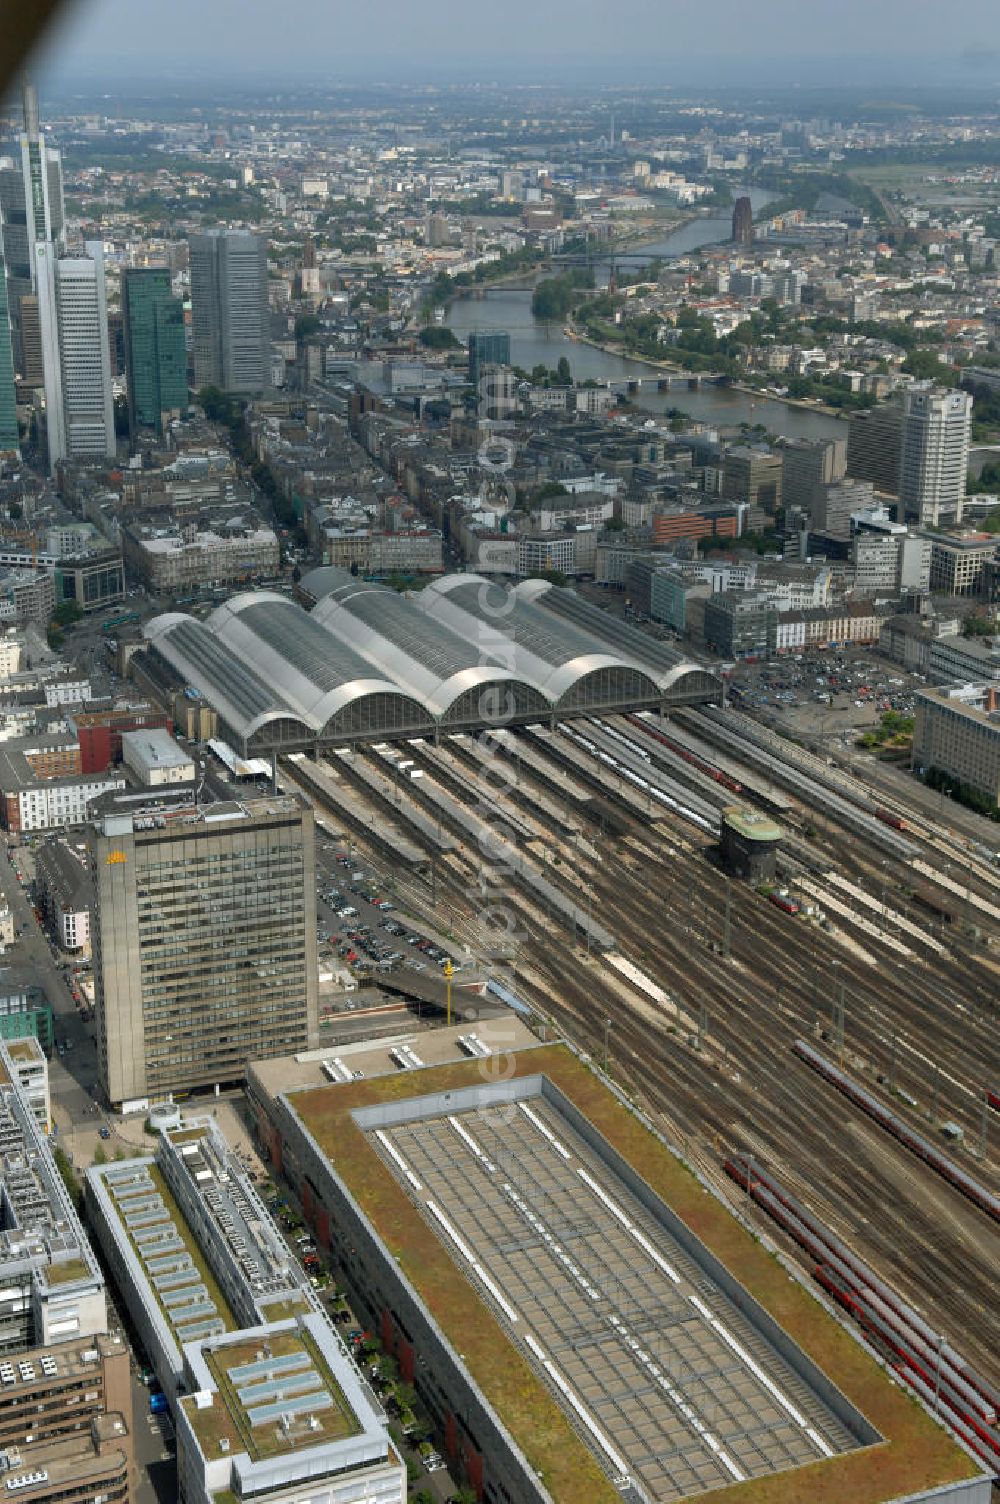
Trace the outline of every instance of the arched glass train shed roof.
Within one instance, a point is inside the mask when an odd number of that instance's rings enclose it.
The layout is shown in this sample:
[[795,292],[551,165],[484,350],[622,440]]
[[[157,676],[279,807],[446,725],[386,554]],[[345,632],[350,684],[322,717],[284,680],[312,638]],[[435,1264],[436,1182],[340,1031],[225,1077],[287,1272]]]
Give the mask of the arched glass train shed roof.
[[230,733],[245,746],[270,728],[276,730],[283,724],[287,740],[307,738],[314,729],[295,715],[290,705],[200,621],[180,613],[167,613],[152,619],[144,628],[144,635],[151,648],[178,678],[198,691],[214,708]]
[[718,679],[671,648],[606,615],[573,593],[531,580],[509,591],[477,575],[456,575],[436,581],[412,597],[330,570],[313,571],[316,604],[311,613],[276,592],[240,593],[215,610],[205,623],[174,612],[153,619],[144,629],[150,648],[181,682],[193,685],[217,710],[230,736],[247,753],[274,747],[423,734],[436,729],[522,722],[562,715],[662,704],[717,701],[722,694]]
[[418,614],[412,601],[387,588],[358,581],[349,576],[315,604],[312,616],[341,641],[350,645],[374,667],[417,692],[435,718],[450,724],[481,724],[489,715],[485,698],[493,691],[490,703],[500,707],[513,707],[512,714],[534,716],[545,715],[550,707],[540,688],[524,680],[474,641],[460,636],[432,614]]

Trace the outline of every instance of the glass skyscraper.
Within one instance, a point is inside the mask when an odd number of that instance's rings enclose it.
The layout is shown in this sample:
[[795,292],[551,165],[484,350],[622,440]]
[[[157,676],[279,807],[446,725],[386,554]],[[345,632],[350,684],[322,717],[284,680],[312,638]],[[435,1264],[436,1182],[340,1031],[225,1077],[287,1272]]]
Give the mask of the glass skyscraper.
[[167,269],[127,269],[122,276],[122,304],[130,429],[133,439],[139,427],[151,427],[162,433],[164,418],[185,412],[188,404],[187,366],[182,303],[172,296],[170,274]]
[[22,90],[23,128],[17,143],[18,157],[9,165],[0,167],[0,217],[3,221],[8,285],[7,298],[13,334],[15,361],[22,372],[24,363],[21,333],[21,300],[37,294],[37,264],[35,249],[37,242],[60,247],[64,237],[64,201],[61,156],[47,142],[40,128],[37,95],[33,86],[26,81]]
[[469,333],[469,382],[477,390],[482,369],[486,365],[510,365],[510,334],[499,330],[488,330]]

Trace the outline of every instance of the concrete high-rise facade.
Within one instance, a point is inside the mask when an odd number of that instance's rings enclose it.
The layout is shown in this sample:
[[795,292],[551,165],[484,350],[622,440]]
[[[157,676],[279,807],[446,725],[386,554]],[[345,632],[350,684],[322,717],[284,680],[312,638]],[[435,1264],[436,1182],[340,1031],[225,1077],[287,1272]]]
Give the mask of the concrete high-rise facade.
[[113,1104],[240,1080],[247,1061],[316,1047],[318,1026],[315,893],[315,845],[313,813],[297,796],[275,796],[250,800],[157,808],[155,801],[140,813],[97,815],[87,843],[96,891],[92,923],[100,1084]]
[[469,382],[477,391],[482,370],[486,365],[511,365],[510,334],[500,330],[472,331],[469,336],[468,347],[469,355],[468,360]]
[[899,494],[902,512],[906,519],[936,526],[942,517],[961,522],[965,495],[970,443],[972,399],[967,392],[921,385],[904,394],[902,411]]
[[183,413],[188,405],[187,364],[182,303],[172,295],[170,272],[164,268],[128,269],[122,275],[122,305],[130,430],[133,440],[139,427],[152,427],[162,434],[165,418]]
[[52,246],[40,240],[34,246],[45,391],[49,463],[51,471],[63,460],[90,460],[113,457],[116,451],[103,252],[101,242],[87,242],[84,256],[58,255]]
[[732,217],[732,240],[738,244],[751,244],[754,239],[754,230],[751,200],[749,196],[740,196],[735,200]]
[[781,454],[737,445],[727,451],[723,459],[722,495],[726,500],[744,501],[772,516],[776,513],[782,503],[782,480],[783,462]]
[[852,478],[870,481],[876,490],[895,496],[899,494],[902,427],[902,408],[897,400],[878,404],[869,410],[852,414],[849,420],[847,455],[847,472]]
[[42,350],[38,296],[31,294],[20,297],[20,376],[25,385],[32,388],[44,387],[44,367]]
[[33,85],[26,81],[22,85],[23,128],[17,140],[17,154],[12,165],[0,168],[0,218],[3,222],[8,282],[8,296],[14,340],[15,365],[20,371],[23,361],[21,338],[21,298],[37,293],[37,271],[34,249],[37,242],[59,247],[63,241],[65,217],[61,155],[49,145],[40,129],[37,94]]
[[824,487],[831,485],[843,478],[846,472],[846,438],[816,440],[790,439],[781,446],[782,472],[782,502],[785,507],[796,506],[812,513]]
[[226,391],[247,395],[265,391],[270,385],[270,352],[266,240],[245,230],[215,230],[190,237],[190,259],[195,387],[216,386]]

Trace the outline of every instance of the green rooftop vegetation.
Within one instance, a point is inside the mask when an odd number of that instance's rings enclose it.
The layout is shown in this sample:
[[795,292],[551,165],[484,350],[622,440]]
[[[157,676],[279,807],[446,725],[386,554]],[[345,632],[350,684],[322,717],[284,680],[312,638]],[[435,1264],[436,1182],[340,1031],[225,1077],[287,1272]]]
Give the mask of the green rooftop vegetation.
[[[797,1468],[699,1495],[702,1504],[846,1504],[877,1504],[976,1475],[976,1464],[875,1362],[837,1321],[764,1249],[674,1155],[564,1046],[553,1044],[505,1057],[508,1077],[543,1073],[564,1093],[884,1437],[883,1442]],[[422,1071],[418,1089],[409,1072],[294,1093],[290,1102],[328,1156],[486,1395],[558,1504],[609,1504],[619,1496],[556,1403],[354,1121],[351,1113],[365,1105],[482,1083],[481,1062],[468,1061]]]
[[45,1281],[51,1287],[68,1283],[88,1277],[90,1273],[89,1267],[82,1258],[74,1258],[69,1260],[50,1264],[45,1271]]
[[[220,1455],[220,1443],[227,1440],[230,1453],[246,1452],[254,1462],[343,1439],[359,1433],[360,1425],[311,1334],[302,1327],[264,1337],[257,1335],[206,1350],[206,1358],[218,1391],[209,1407],[198,1408],[190,1396],[182,1402],[206,1458],[212,1459]],[[304,1419],[286,1434],[275,1420],[253,1427],[230,1377],[231,1370],[258,1360],[265,1347],[268,1357],[277,1358],[304,1351],[334,1404],[314,1412],[319,1429],[308,1429]]]
[[[186,1250],[191,1256],[194,1267],[227,1331],[236,1329],[238,1324],[218,1283],[194,1235],[158,1166],[151,1162],[147,1167],[153,1186],[162,1199],[166,1210]],[[143,1254],[125,1224],[119,1204],[112,1195],[111,1199],[123,1228],[139,1260],[143,1263]],[[177,1334],[169,1309],[164,1305],[151,1283],[150,1288],[175,1338]]]

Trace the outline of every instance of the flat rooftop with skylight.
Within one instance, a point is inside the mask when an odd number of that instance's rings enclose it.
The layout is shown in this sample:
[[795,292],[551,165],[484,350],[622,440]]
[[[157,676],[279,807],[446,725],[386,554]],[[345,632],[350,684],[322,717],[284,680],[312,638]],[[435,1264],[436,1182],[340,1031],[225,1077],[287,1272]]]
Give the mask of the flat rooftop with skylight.
[[411,1372],[439,1424],[454,1475],[516,1504],[630,1501],[634,1504],[731,1497],[734,1504],[883,1504],[904,1499],[986,1504],[990,1486],[975,1461],[901,1390],[832,1314],[737,1222],[726,1205],[570,1049],[557,1045],[287,1092],[270,1102],[270,1140],[346,1278],[358,1315],[379,1328],[385,1345]]

